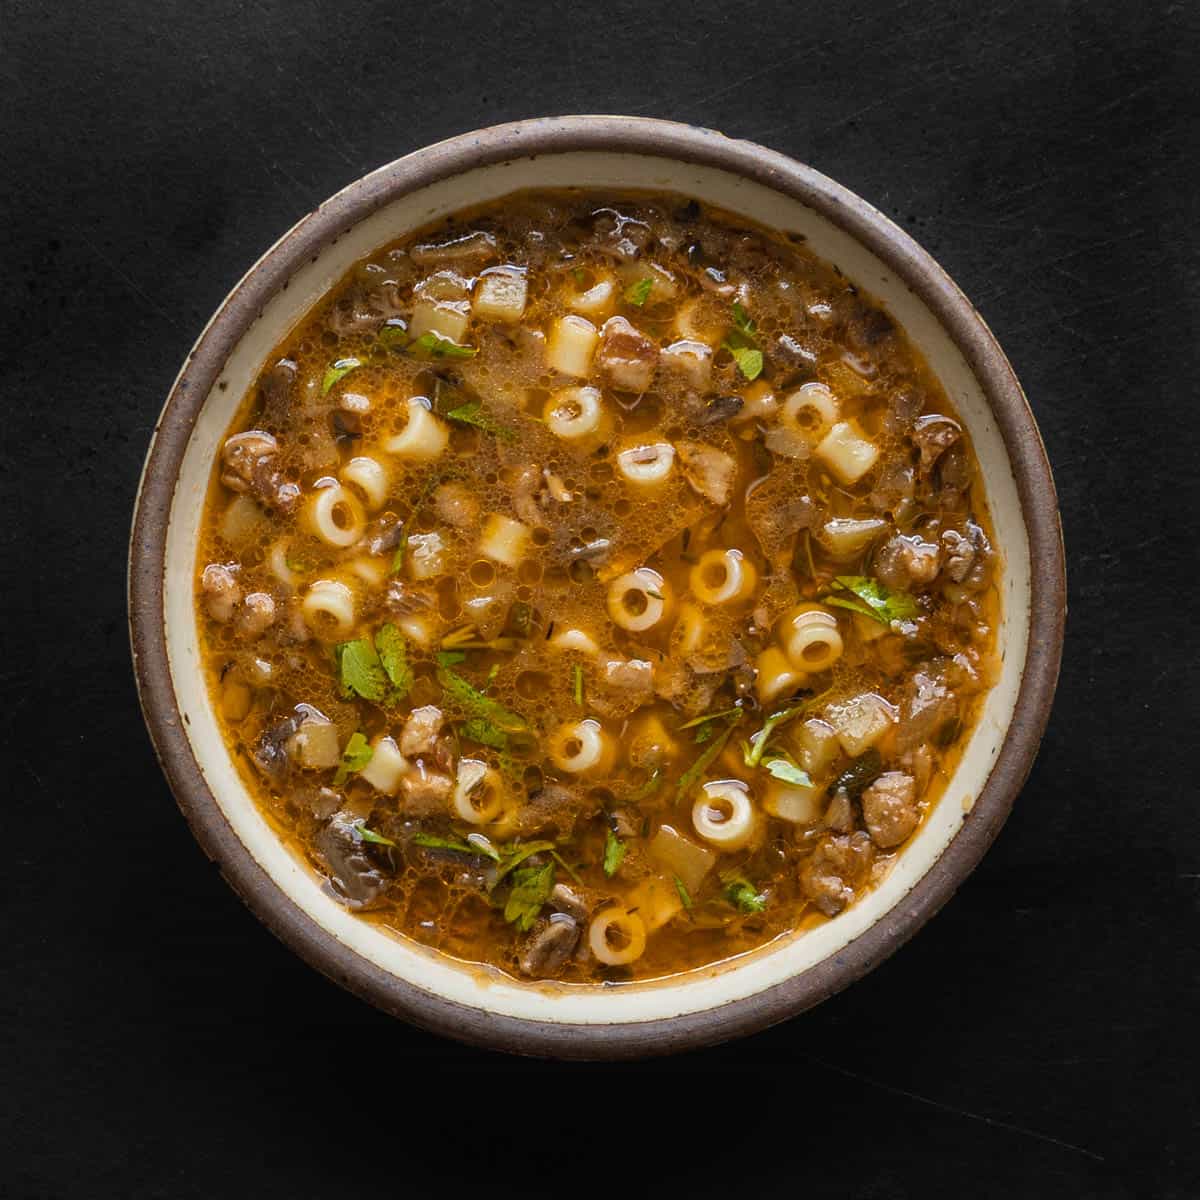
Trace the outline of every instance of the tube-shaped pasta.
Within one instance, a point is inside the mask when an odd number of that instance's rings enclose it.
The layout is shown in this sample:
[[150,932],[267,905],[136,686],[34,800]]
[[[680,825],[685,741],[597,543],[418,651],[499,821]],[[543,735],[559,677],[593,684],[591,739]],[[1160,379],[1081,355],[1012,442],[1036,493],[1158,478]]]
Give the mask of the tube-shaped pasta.
[[267,567],[273,576],[288,587],[294,590],[299,587],[303,577],[291,568],[288,561],[289,544],[287,539],[281,539],[273,544],[267,554]]
[[666,442],[655,442],[628,448],[619,452],[616,457],[618,471],[627,482],[637,487],[650,490],[660,487],[669,479],[675,462],[675,451],[673,446]]
[[739,781],[725,780],[706,783],[693,807],[692,820],[697,834],[711,845],[722,851],[734,851],[744,848],[752,839],[756,830],[756,819],[747,786]]
[[311,584],[301,603],[301,613],[306,624],[315,635],[323,640],[332,641],[345,639],[353,630],[355,622],[355,602],[352,590],[343,581],[330,579],[318,579]]
[[576,651],[591,656],[599,654],[599,646],[591,636],[584,631],[576,628],[568,628],[555,633],[549,640],[549,645],[559,651]]
[[459,818],[472,824],[484,824],[494,821],[501,815],[504,805],[504,794],[499,774],[484,761],[463,757],[459,762],[454,790],[451,799],[451,807]]
[[593,324],[582,316],[572,314],[559,318],[555,323],[548,338],[546,354],[547,363],[551,368],[564,374],[578,378],[585,378],[590,374],[592,361],[599,338],[599,333]]
[[780,629],[780,638],[788,657],[796,668],[810,673],[826,670],[842,656],[843,642],[839,632],[836,618],[828,609],[816,604],[801,604],[784,616]]
[[751,562],[745,558],[740,550],[733,548],[725,550],[713,549],[705,552],[691,569],[689,576],[689,586],[694,597],[703,603],[714,606],[740,603],[753,595],[757,581],[757,571]]
[[699,651],[711,637],[711,626],[709,620],[699,606],[690,602],[685,602],[680,605],[679,617],[671,633],[671,649],[673,654],[686,659]]
[[799,686],[805,679],[805,673],[797,669],[778,646],[769,646],[758,655],[756,662],[756,692],[760,703],[767,704]]
[[551,735],[548,749],[549,757],[556,767],[571,774],[581,774],[605,770],[611,763],[613,752],[611,739],[598,722],[592,719],[586,719],[578,722],[569,722],[562,725]]
[[845,485],[854,484],[873,467],[881,451],[865,434],[857,422],[850,420],[835,423],[816,447],[815,454],[822,459],[836,478]]
[[306,500],[304,511],[305,524],[321,541],[334,548],[345,548],[351,546],[363,536],[366,528],[366,518],[362,505],[354,494],[340,484],[330,481],[329,486],[318,486]]
[[557,392],[546,402],[543,415],[548,429],[556,436],[566,441],[580,443],[602,436],[607,422],[600,391],[593,386],[565,388]]
[[379,587],[383,585],[387,577],[389,564],[382,559],[363,556],[354,559],[348,565],[349,570],[359,579],[371,587]]
[[611,906],[602,910],[592,920],[588,934],[588,943],[592,953],[602,964],[618,966],[633,962],[643,954],[646,944],[646,930],[643,922],[638,914],[619,906]]
[[498,513],[492,513],[486,518],[478,548],[482,555],[504,565],[515,567],[521,562],[530,536],[530,529],[520,522]]
[[610,617],[617,626],[630,632],[643,632],[656,626],[667,613],[671,596],[668,586],[660,574],[648,567],[642,567],[617,578],[609,584],[607,595],[607,608]]
[[567,306],[575,312],[596,320],[602,320],[612,312],[615,303],[616,289],[614,281],[610,278],[601,278],[585,291],[569,296],[566,301]]
[[373,512],[381,508],[387,499],[389,483],[389,476],[386,467],[375,458],[364,455],[351,458],[341,470],[340,476],[344,483],[352,485],[360,491],[364,498],[367,511]]
[[395,795],[399,789],[402,776],[408,767],[407,761],[401,754],[394,739],[389,736],[378,736],[371,743],[372,755],[367,765],[358,772],[358,777],[385,795]]
[[823,384],[810,381],[791,393],[783,403],[780,416],[783,423],[814,443],[822,439],[841,414],[838,402],[830,390]]
[[712,357],[712,348],[702,341],[686,338],[672,343],[661,352],[660,360],[663,367],[682,376],[695,389],[702,392],[707,390],[711,379]]
[[411,397],[407,406],[407,421],[402,431],[386,440],[383,447],[387,453],[415,462],[432,461],[441,455],[449,441],[449,431],[446,425],[430,411],[427,400],[422,397]]

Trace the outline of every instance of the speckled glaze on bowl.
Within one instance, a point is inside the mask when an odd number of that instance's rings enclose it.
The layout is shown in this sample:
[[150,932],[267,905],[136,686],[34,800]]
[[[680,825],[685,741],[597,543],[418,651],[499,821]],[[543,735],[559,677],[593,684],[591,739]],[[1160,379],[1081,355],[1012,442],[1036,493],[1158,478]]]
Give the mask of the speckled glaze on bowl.
[[[873,207],[823,175],[768,149],[693,127],[647,119],[581,116],[532,120],[469,133],[409,155],[355,182],[304,218],[256,263],[216,312],[188,357],[165,405],[150,446],[135,511],[128,568],[133,661],[145,718],[168,781],[199,843],[254,913],[306,961],[377,1007],[432,1031],[490,1048],[567,1058],[625,1058],[667,1053],[743,1035],[800,1013],[860,977],[897,949],[944,904],[993,841],[1030,769],[1049,713],[1060,661],[1065,613],[1064,559],[1054,485],[1037,428],[1013,371],[980,316],[932,258]],[[240,399],[277,341],[358,257],[439,215],[524,188],[548,186],[654,189],[692,195],[781,230],[803,233],[812,249],[884,302],[927,357],[970,429],[985,477],[998,542],[1004,553],[1002,673],[943,798],[882,883],[847,912],[804,935],[786,938],[731,962],[654,982],[613,987],[520,982],[485,972],[376,929],[345,911],[320,889],[318,878],[280,843],[259,814],[224,747],[200,670],[192,578],[198,528],[211,464]]]

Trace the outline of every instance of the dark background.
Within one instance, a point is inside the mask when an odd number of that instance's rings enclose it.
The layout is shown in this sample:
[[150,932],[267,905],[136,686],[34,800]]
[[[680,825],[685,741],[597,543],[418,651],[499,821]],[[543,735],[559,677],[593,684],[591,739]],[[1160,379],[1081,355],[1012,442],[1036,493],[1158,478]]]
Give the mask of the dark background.
[[[1200,799],[1196,783],[1197,264],[1200,20],[1195,5],[1155,3],[692,3],[280,3],[3,3],[0,7],[0,333],[3,340],[2,715],[6,761],[3,977],[4,1192],[21,1197],[268,1197],[572,1190],[591,1175],[618,1195],[839,1197],[1193,1197],[1200,1194],[1196,1078]],[[574,1067],[509,1060],[437,1040],[381,1016],[302,965],[245,911],[192,841],[159,774],[135,703],[125,631],[125,547],[135,485],[153,423],[179,365],[214,307],[264,248],[318,202],[375,165],[461,131],[518,117],[587,111],[663,115],[760,141],[809,162],[877,204],[934,253],[974,300],[1009,353],[1040,421],[1061,492],[1071,587],[1066,655],[1056,707],[1036,769],[995,849],[941,915],[890,963],[816,1011],[740,1044],[643,1065]]]

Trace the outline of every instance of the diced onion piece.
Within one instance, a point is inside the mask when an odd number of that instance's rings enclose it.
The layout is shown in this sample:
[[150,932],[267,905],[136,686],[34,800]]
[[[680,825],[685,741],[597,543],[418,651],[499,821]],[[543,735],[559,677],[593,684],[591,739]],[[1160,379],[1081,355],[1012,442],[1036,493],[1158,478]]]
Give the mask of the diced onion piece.
[[433,620],[429,617],[416,614],[402,615],[395,617],[395,623],[408,640],[417,645],[428,648],[432,645],[437,635],[437,628]]
[[221,537],[232,547],[237,549],[250,541],[262,528],[267,518],[265,510],[247,494],[237,494],[226,508],[221,518]]
[[472,311],[479,319],[510,324],[518,322],[524,314],[527,300],[527,286],[525,270],[516,266],[506,265],[489,268],[482,273],[476,285],[472,306]]
[[355,486],[364,497],[368,511],[374,512],[383,506],[387,498],[389,485],[389,478],[387,469],[377,458],[365,455],[352,458],[343,467],[339,475],[343,482]]
[[301,613],[306,624],[318,638],[329,641],[344,640],[353,630],[355,622],[355,604],[353,591],[341,580],[319,579],[311,584],[301,603]]
[[780,648],[776,646],[769,646],[758,655],[756,662],[756,693],[760,702],[765,705],[785,694],[796,689],[806,678],[806,673],[797,669]]
[[563,389],[555,393],[545,404],[543,415],[547,426],[551,433],[565,441],[580,442],[595,437],[601,433],[605,422],[605,414],[600,392],[596,387],[584,386]]
[[407,761],[401,754],[394,739],[389,736],[378,736],[372,742],[372,755],[369,763],[358,772],[359,777],[378,791],[386,795],[395,795],[399,789],[402,776],[408,767]]
[[558,319],[551,330],[547,345],[547,363],[551,368],[564,374],[578,378],[586,378],[590,373],[593,358],[600,335],[592,323],[579,315],[569,315]]
[[693,806],[692,815],[693,826],[700,837],[723,852],[729,852],[745,848],[755,836],[757,821],[747,786],[740,781],[726,780],[706,783]]
[[588,943],[593,955],[602,963],[609,965],[625,965],[634,961],[644,953],[646,942],[646,929],[639,915],[622,907],[613,906],[604,909],[594,917],[589,928]]
[[466,280],[454,272],[446,270],[435,273],[417,285],[414,291],[414,304],[408,332],[411,339],[415,340],[427,333],[433,332],[456,343],[461,343],[467,330],[470,308],[470,287]]
[[548,748],[549,758],[559,769],[571,774],[595,773],[606,769],[611,763],[613,752],[611,740],[596,720],[589,719],[577,722],[569,722],[562,725],[551,735]]
[[611,620],[621,628],[630,632],[643,632],[656,626],[666,614],[670,597],[668,586],[662,576],[651,568],[643,567],[619,577],[609,584],[607,595],[607,607]]
[[896,709],[876,693],[864,693],[844,703],[830,706],[826,713],[827,718],[834,731],[843,750],[852,757],[857,757],[880,741],[896,720]]
[[666,442],[655,442],[628,448],[619,452],[616,457],[618,470],[624,479],[635,486],[648,489],[658,487],[667,481],[673,469],[675,458],[674,447]]
[[711,632],[710,622],[701,608],[694,603],[686,602],[680,605],[679,617],[671,634],[671,652],[684,659],[696,653],[708,642]]
[[449,441],[449,428],[431,412],[427,401],[422,397],[409,398],[407,406],[407,421],[401,432],[384,441],[384,451],[401,458],[416,462],[432,461],[441,455]]
[[789,783],[772,778],[766,785],[763,801],[763,808],[769,815],[794,824],[814,824],[820,819],[823,811],[824,788],[816,785],[802,785]]
[[705,392],[710,385],[712,364],[712,348],[702,341],[685,338],[671,343],[660,353],[660,363],[667,370],[677,374],[686,380],[690,387],[699,392]]
[[716,855],[713,850],[697,844],[668,825],[661,825],[647,847],[647,854],[670,874],[678,877],[692,896],[696,895],[716,860]]
[[665,925],[683,909],[683,901],[674,882],[655,877],[648,877],[631,888],[626,898],[627,907],[636,913],[642,920],[648,934]]
[[757,570],[737,548],[724,550],[714,549],[705,552],[691,569],[689,576],[689,584],[692,594],[703,603],[716,606],[739,603],[746,600],[753,595],[757,581]]
[[789,612],[780,623],[779,635],[785,650],[792,663],[797,669],[812,673],[829,669],[843,654],[843,644],[836,617],[828,609],[816,604],[801,604]]
[[337,726],[331,722],[310,717],[303,722],[297,731],[288,741],[288,751],[304,769],[330,769],[340,764],[341,750]]
[[446,565],[446,545],[441,535],[436,532],[421,534],[413,534],[408,537],[407,542],[406,558],[410,575],[416,581],[428,580],[444,573]]
[[858,613],[850,613],[851,621],[855,631],[861,641],[865,643],[871,643],[889,635],[892,632],[890,628],[871,618],[866,617]]
[[479,552],[486,557],[509,567],[516,567],[522,560],[530,535],[530,529],[520,522],[498,513],[491,513],[485,521],[479,545]]
[[849,518],[835,518],[826,522],[822,529],[832,557],[840,561],[847,561],[857,557],[889,527],[888,522],[880,518],[855,519]]
[[880,454],[878,447],[866,437],[858,423],[852,420],[835,423],[816,447],[815,454],[824,461],[836,478],[845,485],[854,484],[874,466]]
[[328,486],[317,487],[306,499],[304,510],[304,519],[307,526],[320,540],[332,547],[344,549],[361,539],[366,529],[366,517],[362,505],[356,496],[340,484],[332,483]]
[[841,753],[841,748],[836,732],[829,723],[818,718],[810,718],[799,725],[793,736],[793,742],[797,750],[797,756],[803,769],[815,778],[831,768]]
[[486,824],[494,821],[501,815],[504,805],[504,793],[499,774],[485,762],[469,758],[464,758],[459,761],[455,785],[451,799],[452,809],[459,818],[472,824]]

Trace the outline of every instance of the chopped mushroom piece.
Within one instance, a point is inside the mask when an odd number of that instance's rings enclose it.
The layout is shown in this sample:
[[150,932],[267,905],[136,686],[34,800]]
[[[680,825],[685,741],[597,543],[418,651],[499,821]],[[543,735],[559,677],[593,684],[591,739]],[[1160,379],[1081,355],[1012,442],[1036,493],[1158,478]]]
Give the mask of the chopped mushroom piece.
[[616,315],[605,322],[596,361],[597,366],[611,387],[624,391],[643,392],[649,389],[658,355],[657,347],[625,318]]
[[736,462],[732,456],[707,444],[682,440],[675,445],[685,477],[692,488],[699,494],[719,506],[725,506],[730,500],[736,470]]
[[580,932],[579,925],[570,914],[558,912],[538,923],[528,937],[520,955],[519,965],[522,974],[535,978],[546,978],[557,974],[563,967],[578,943]]
[[461,530],[469,530],[478,527],[480,511],[480,501],[473,491],[461,481],[449,481],[440,485],[433,494],[434,507],[438,518],[446,524]]
[[931,583],[937,576],[940,563],[939,547],[935,544],[926,542],[919,537],[898,534],[880,547],[875,558],[875,568],[878,578],[891,589],[899,591],[908,591]]
[[916,422],[912,434],[913,440],[920,452],[920,469],[923,474],[928,474],[940,456],[960,439],[962,431],[957,421],[941,415],[933,414],[919,418]]
[[905,841],[918,825],[920,814],[915,802],[916,790],[914,778],[902,772],[890,771],[883,774],[864,790],[861,798],[864,821],[873,841],[882,849],[891,849]]
[[201,591],[206,611],[214,620],[224,623],[230,620],[241,597],[241,591],[236,578],[236,566],[214,563],[206,565],[201,578]]
[[238,626],[241,631],[251,637],[261,636],[275,621],[276,607],[273,597],[267,592],[253,592],[246,596],[238,620]]
[[279,452],[279,445],[275,437],[261,430],[249,430],[232,436],[226,440],[222,451],[223,465],[221,482],[233,491],[252,494],[266,504],[282,512],[291,511],[300,495],[298,486],[284,480],[278,469],[276,460]]
[[827,835],[821,839],[813,853],[801,868],[801,885],[806,896],[826,916],[834,916],[841,912],[854,898],[856,888],[864,879],[873,859],[873,846],[867,833],[860,831],[850,834]]
[[372,906],[389,883],[387,877],[371,860],[358,828],[362,823],[362,819],[347,811],[342,811],[335,814],[314,839],[314,846],[323,860],[329,874],[330,892],[348,908],[359,910]]
[[422,817],[437,815],[445,812],[448,800],[453,789],[453,782],[449,776],[439,771],[430,770],[418,760],[413,771],[401,778],[401,795],[399,803],[400,810],[409,816]]
[[413,758],[434,752],[438,736],[444,724],[444,714],[437,706],[427,705],[413,709],[404,727],[399,744],[400,752],[405,758]]

